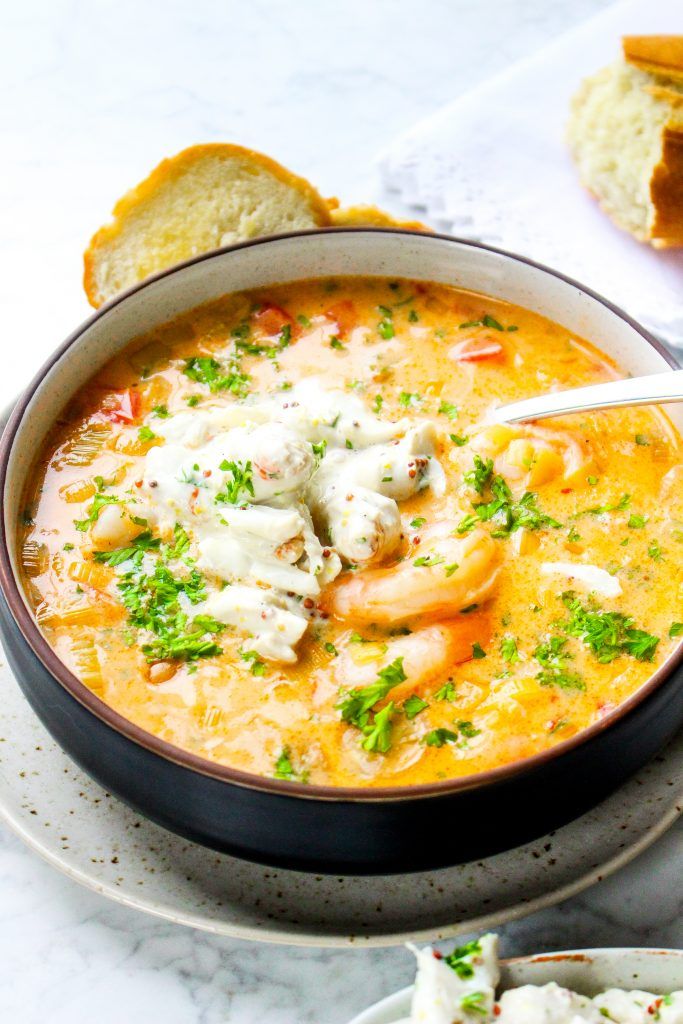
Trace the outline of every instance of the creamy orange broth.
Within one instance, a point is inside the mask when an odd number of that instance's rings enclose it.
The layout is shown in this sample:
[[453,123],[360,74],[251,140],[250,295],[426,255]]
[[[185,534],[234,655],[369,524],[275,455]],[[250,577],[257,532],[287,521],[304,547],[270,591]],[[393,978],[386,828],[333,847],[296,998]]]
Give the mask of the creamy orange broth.
[[[673,624],[681,618],[682,521],[679,438],[668,419],[655,408],[602,412],[543,424],[578,445],[584,461],[569,482],[562,474],[534,484],[509,480],[516,501],[527,488],[537,494],[537,508],[561,525],[517,530],[494,541],[501,567],[490,597],[478,607],[433,615],[454,636],[453,661],[430,678],[430,619],[403,622],[397,606],[399,628],[336,616],[334,598],[322,593],[293,666],[240,656],[250,642],[229,628],[210,638],[223,649],[221,655],[151,663],[141,649],[151,636],[131,625],[118,588],[122,571],[94,559],[93,531],[73,524],[88,519],[99,479],[107,495],[134,493],[146,452],[161,439],[147,437],[163,415],[242,400],[227,390],[215,391],[184,373],[188,359],[201,354],[224,362],[234,347],[233,329],[243,324],[241,339],[278,349],[270,354],[238,350],[250,395],[284,389],[313,374],[333,386],[351,390],[384,419],[431,419],[438,427],[437,457],[448,478],[445,495],[428,488],[400,504],[404,539],[390,564],[404,568],[419,557],[424,531],[445,520],[455,533],[476,502],[490,502],[490,476],[481,496],[462,481],[472,464],[479,423],[492,404],[613,378],[620,370],[593,345],[534,313],[497,300],[441,286],[379,279],[342,279],[281,286],[264,293],[233,296],[200,308],[138,340],[97,374],[64,411],[43,452],[22,532],[26,588],[42,629],[57,653],[82,681],[120,713],[166,741],[220,763],[253,772],[337,785],[409,785],[478,772],[540,752],[590,725],[637,690],[675,645]],[[583,607],[631,616],[634,627],[658,639],[645,661],[624,650],[605,664],[580,636],[569,636],[562,627],[572,618],[560,595],[573,590]],[[420,683],[400,682],[370,710],[365,729],[342,718],[340,704],[360,673],[366,682],[422,638]],[[589,563],[611,573],[623,591],[615,598],[595,596],[563,577],[541,573],[541,563]],[[386,753],[362,745],[388,700],[394,703],[383,732]],[[548,680],[538,655],[554,636],[559,647],[558,684]],[[453,347],[470,338],[484,358],[464,362],[453,357]],[[438,590],[449,566],[426,564],[419,568]],[[375,570],[347,567],[329,589],[333,594],[351,578]],[[410,718],[404,701],[416,693],[426,705]],[[525,474],[537,457],[517,447]],[[281,345],[284,324],[289,325],[290,344]],[[492,520],[477,527],[491,533],[498,524]]]

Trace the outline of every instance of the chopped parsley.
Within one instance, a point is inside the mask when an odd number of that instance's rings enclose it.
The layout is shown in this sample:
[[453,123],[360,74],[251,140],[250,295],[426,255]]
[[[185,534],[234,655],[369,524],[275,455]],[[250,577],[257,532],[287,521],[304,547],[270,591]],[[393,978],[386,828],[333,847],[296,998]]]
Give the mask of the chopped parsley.
[[683,635],[683,623],[679,622],[675,622],[671,624],[668,634],[670,638],[674,638]]
[[427,522],[426,518],[422,517],[415,517],[410,523],[411,528],[415,529],[419,529]]
[[408,314],[408,322],[415,323],[419,321],[419,317],[415,309],[411,309]]
[[148,425],[145,424],[138,429],[138,438],[142,441],[149,441],[153,440],[157,438],[157,436]]
[[413,406],[419,403],[422,397],[417,393],[412,393],[403,391],[399,394],[398,403],[403,407]]
[[497,475],[492,477],[492,460],[483,461],[476,455],[474,469],[464,477],[481,495],[488,483],[491,496],[491,501],[473,504],[473,512],[462,519],[456,529],[459,534],[468,533],[478,522],[495,521],[499,524],[492,534],[493,538],[504,538],[521,528],[536,530],[549,527],[560,528],[560,523],[537,508],[537,494],[528,491],[517,501],[513,499],[510,489],[503,478]]
[[483,460],[479,454],[474,454],[473,468],[464,474],[464,482],[471,487],[481,496],[484,492],[486,486],[489,482],[493,473],[493,460],[489,459]]
[[187,359],[183,371],[189,379],[208,386],[210,391],[214,393],[226,390],[234,394],[238,397],[244,397],[248,392],[248,376],[240,372],[236,365],[231,367],[228,373],[224,373],[221,364],[212,357],[204,356],[197,356]]
[[284,747],[280,753],[274,765],[274,778],[290,781],[297,781],[305,783],[308,777],[308,772],[304,771],[298,772],[294,767],[291,756],[291,752],[289,747]]
[[446,416],[451,420],[457,418],[458,414],[458,407],[454,404],[444,400],[441,400],[438,410],[438,413]]
[[363,748],[369,751],[385,753],[391,748],[392,719],[395,709],[393,701],[380,711],[374,712],[374,707],[386,697],[391,689],[405,681],[407,677],[403,669],[403,658],[399,657],[379,671],[376,682],[364,687],[352,689],[344,695],[336,707],[341,713],[342,720],[358,728],[364,735]]
[[445,562],[444,556],[436,554],[431,554],[429,555],[420,556],[413,561],[413,565],[417,567],[432,567]]
[[581,676],[567,670],[567,663],[572,657],[565,649],[568,642],[566,638],[553,636],[546,642],[538,645],[534,652],[534,656],[541,666],[541,670],[536,677],[542,687],[556,686],[566,690],[579,690],[583,692],[586,688],[585,683]]
[[395,333],[394,325],[389,317],[384,316],[377,326],[377,330],[380,336],[385,340],[389,340],[394,337]]
[[136,559],[139,564],[145,551],[158,549],[160,545],[160,540],[154,538],[149,530],[142,532],[132,540],[130,545],[109,551],[96,551],[93,555],[94,560],[111,566],[116,566],[131,559]]
[[450,439],[456,446],[461,447],[467,444],[469,440],[469,437],[465,435],[449,434]]
[[595,603],[585,607],[573,592],[565,592],[562,596],[563,602],[569,613],[569,620],[561,626],[569,636],[579,638],[592,652],[600,663],[610,663],[625,652],[640,661],[651,661],[660,640],[655,636],[634,627],[634,619],[619,612],[603,612]]
[[[589,508],[575,514],[575,516],[586,515],[600,515],[616,511],[622,511],[628,508],[630,504],[631,498],[630,494],[624,493],[618,502],[614,503],[609,503],[599,506]],[[592,478],[588,478],[590,483]]]
[[118,587],[132,626],[153,634],[155,639],[141,647],[148,661],[167,660],[195,661],[200,658],[222,654],[222,649],[211,637],[222,630],[223,626],[207,616],[199,616],[190,622],[178,599],[182,593],[192,605],[205,600],[206,594],[203,577],[194,569],[186,578],[177,578],[159,561],[152,573],[145,573],[139,565],[125,573]]
[[86,532],[90,526],[98,520],[101,509],[106,505],[117,504],[121,504],[121,499],[115,496],[103,493],[104,489],[107,485],[101,476],[94,478],[97,490],[89,509],[87,511],[87,517],[82,520],[74,520],[74,526],[80,532]]
[[383,404],[383,396],[380,394],[376,394],[373,403],[373,408],[376,413],[378,413],[381,411]]
[[338,651],[334,644],[328,641],[324,644],[324,648],[327,653],[335,657],[338,656]]
[[472,644],[472,658],[476,660],[480,660],[486,657],[486,653],[479,643],[476,642]]
[[164,403],[160,405],[156,406],[152,409],[153,414],[159,418],[166,418],[170,415],[167,407]]
[[636,445],[641,446],[650,446],[650,441],[647,435],[641,433],[637,433],[634,438]]
[[634,529],[639,529],[644,528],[649,518],[645,515],[641,515],[633,513],[630,516],[627,524],[629,528]]
[[253,650],[246,651],[244,650],[240,650],[240,656],[244,662],[250,663],[250,670],[252,675],[259,677],[266,675],[266,664],[259,656],[257,652]]
[[454,971],[461,980],[466,980],[472,977],[474,973],[474,969],[468,958],[481,954],[482,950],[481,944],[479,940],[473,940],[461,946],[455,948],[452,953],[444,957],[444,963]]
[[663,558],[663,552],[657,540],[650,541],[648,548],[648,553],[649,557],[655,561],[661,561]]
[[412,694],[407,698],[403,704],[403,710],[407,718],[411,720],[417,716],[421,712],[429,707],[428,702],[424,700],[416,694]]
[[331,336],[329,341],[330,347],[336,350],[345,350],[344,346],[340,339],[336,336]]
[[233,479],[225,481],[225,491],[220,491],[215,497],[215,503],[227,503],[235,505],[239,502],[240,496],[244,491],[250,497],[254,496],[253,474],[251,460],[245,463],[223,460],[219,466],[220,470],[230,474]]
[[454,701],[457,696],[455,686],[452,680],[447,680],[434,695],[434,699],[438,701],[446,701],[450,702]]
[[520,660],[516,638],[510,636],[506,636],[501,640],[500,647],[500,654],[504,661],[510,664],[513,664]]
[[424,743],[428,746],[437,747],[441,747],[450,742],[456,742],[458,739],[458,734],[447,728],[437,728],[426,734],[424,738]]
[[461,999],[461,1008],[466,1013],[474,1013],[484,1017],[488,1017],[488,1011],[486,1007],[486,995],[482,990],[465,994]]
[[305,328],[310,328],[311,324],[311,320],[307,316],[303,314],[298,314],[296,318],[298,323]]

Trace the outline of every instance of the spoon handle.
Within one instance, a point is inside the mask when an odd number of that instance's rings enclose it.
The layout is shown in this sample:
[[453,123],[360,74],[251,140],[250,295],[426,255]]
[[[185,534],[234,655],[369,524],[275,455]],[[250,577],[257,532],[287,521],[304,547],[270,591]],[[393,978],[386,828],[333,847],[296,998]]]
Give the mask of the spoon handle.
[[569,390],[549,393],[499,407],[491,412],[487,418],[490,423],[511,423],[600,409],[678,402],[683,401],[683,368],[648,376],[623,379]]

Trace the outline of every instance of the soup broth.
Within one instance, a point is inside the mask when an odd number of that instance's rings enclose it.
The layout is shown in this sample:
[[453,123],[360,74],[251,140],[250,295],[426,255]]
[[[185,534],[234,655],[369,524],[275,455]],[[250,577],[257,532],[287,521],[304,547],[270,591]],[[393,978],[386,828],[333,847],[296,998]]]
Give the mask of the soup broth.
[[541,752],[594,723],[634,693],[673,649],[682,627],[683,506],[680,437],[657,408],[613,410],[519,426],[485,426],[487,410],[507,401],[619,377],[621,371],[590,342],[523,308],[442,285],[374,279],[317,280],[224,297],[140,338],[101,370],[69,404],[44,447],[21,532],[25,586],[39,625],[58,655],[82,682],[122,715],[164,740],[215,762],[258,774],[334,786],[387,786],[423,783],[481,772]]

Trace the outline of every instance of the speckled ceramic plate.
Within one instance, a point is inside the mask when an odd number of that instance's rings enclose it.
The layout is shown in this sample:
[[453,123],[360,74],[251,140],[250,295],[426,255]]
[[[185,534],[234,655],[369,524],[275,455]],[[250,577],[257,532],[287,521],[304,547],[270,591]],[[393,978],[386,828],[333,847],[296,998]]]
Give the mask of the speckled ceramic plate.
[[[666,949],[605,948],[601,949],[575,950],[514,959],[501,963],[501,990],[527,984],[543,985],[552,981],[586,995],[591,996],[612,987],[629,989],[638,988],[658,994],[683,989],[683,951]],[[408,987],[380,1001],[353,1019],[349,1024],[398,1024],[408,1018],[413,988]]]
[[488,859],[443,870],[402,876],[348,878],[310,875],[262,867],[209,851],[155,826],[100,789],[57,746],[32,713],[5,663],[0,666],[0,817],[42,857],[76,881],[119,902],[185,925],[242,938],[306,945],[395,944],[410,938],[432,940],[462,932],[487,929],[565,899],[618,868],[655,840],[679,815],[683,798],[683,732],[659,758],[593,812],[537,842]]

